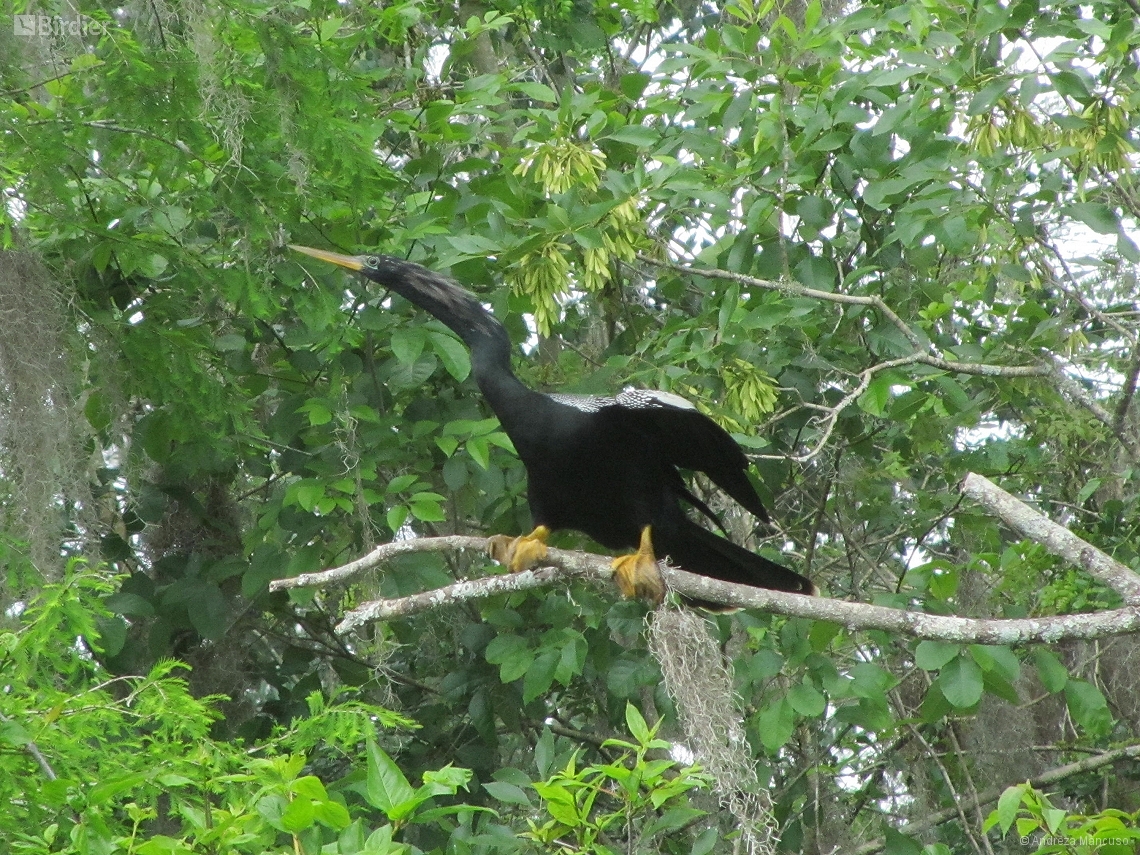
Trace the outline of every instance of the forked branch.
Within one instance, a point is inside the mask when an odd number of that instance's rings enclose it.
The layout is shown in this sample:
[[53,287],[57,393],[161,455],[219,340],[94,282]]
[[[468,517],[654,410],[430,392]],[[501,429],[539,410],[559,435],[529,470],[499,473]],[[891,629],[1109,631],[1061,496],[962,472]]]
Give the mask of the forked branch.
[[[690,598],[837,623],[854,630],[880,629],[914,637],[960,643],[1017,644],[1106,637],[1140,631],[1140,576],[1067,530],[1055,524],[979,475],[970,475],[963,481],[963,493],[978,501],[1018,531],[1114,588],[1125,598],[1126,607],[1095,613],[1016,619],[982,619],[942,616],[866,604],[779,592],[728,583],[662,565],[663,576],[671,589]],[[550,548],[544,567],[526,572],[473,579],[412,596],[367,602],[346,613],[336,630],[344,634],[372,621],[390,620],[503,593],[545,588],[579,579],[606,582],[612,574],[609,557]],[[484,551],[484,538],[451,536],[405,540],[381,546],[361,559],[327,571],[271,582],[271,590],[318,586],[345,581],[401,555],[412,552]]]

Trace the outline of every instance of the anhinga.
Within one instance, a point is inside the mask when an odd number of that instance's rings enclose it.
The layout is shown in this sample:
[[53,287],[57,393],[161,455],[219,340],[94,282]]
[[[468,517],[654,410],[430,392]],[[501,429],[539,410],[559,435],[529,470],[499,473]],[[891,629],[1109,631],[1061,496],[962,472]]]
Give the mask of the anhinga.
[[722,526],[709,508],[688,490],[678,469],[702,471],[742,506],[764,522],[770,519],[746,473],[748,459],[727,432],[681,397],[663,392],[627,389],[613,398],[541,393],[525,387],[510,368],[511,344],[504,327],[469,293],[442,276],[414,263],[383,255],[350,256],[294,245],[296,251],[355,271],[412,302],[448,326],[470,349],[473,375],[528,471],[528,501],[536,529],[516,539],[501,535],[490,539],[491,554],[514,571],[530,568],[546,556],[546,538],[552,530],[575,529],[611,549],[634,548],[637,552],[614,559],[614,578],[623,595],[661,602],[665,591],[656,560],[663,555],[690,572],[744,585],[792,592],[815,593],[810,580],[741,547],[690,520],[680,504],[684,500]]

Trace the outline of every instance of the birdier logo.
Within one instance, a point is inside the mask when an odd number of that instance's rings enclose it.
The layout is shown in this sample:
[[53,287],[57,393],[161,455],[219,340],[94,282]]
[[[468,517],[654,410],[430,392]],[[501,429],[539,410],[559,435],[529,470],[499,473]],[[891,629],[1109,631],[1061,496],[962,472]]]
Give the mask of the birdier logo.
[[70,16],[58,15],[14,15],[13,35],[25,37],[95,36],[106,34],[107,29],[104,23],[85,15]]

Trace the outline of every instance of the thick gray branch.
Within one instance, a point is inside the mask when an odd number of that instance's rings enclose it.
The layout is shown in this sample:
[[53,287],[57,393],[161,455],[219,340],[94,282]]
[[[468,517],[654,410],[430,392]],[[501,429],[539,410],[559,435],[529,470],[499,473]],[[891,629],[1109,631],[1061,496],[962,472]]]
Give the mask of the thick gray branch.
[[[834,622],[855,630],[880,629],[915,637],[963,643],[1002,644],[1050,643],[1073,638],[1089,639],[1140,631],[1140,605],[1093,614],[1068,615],[1010,620],[995,620],[939,616],[872,605],[765,590],[723,582],[662,565],[662,571],[668,586],[682,595],[727,605]],[[546,567],[526,572],[470,580],[408,597],[368,602],[346,613],[336,631],[345,633],[369,622],[404,617],[458,603],[481,599],[501,593],[547,588],[574,579],[608,580],[611,574],[610,558],[550,548]],[[271,590],[327,584],[349,578],[400,554],[416,551],[482,550],[486,541],[480,538],[453,536],[402,541],[382,546],[363,558],[337,569],[271,582]]]
[[1025,536],[1041,544],[1052,553],[1083,569],[1121,594],[1128,605],[1140,605],[1140,576],[1127,567],[1059,525],[1051,521],[1029,506],[982,476],[970,472],[963,481],[961,489],[964,494],[983,505],[1010,526]]

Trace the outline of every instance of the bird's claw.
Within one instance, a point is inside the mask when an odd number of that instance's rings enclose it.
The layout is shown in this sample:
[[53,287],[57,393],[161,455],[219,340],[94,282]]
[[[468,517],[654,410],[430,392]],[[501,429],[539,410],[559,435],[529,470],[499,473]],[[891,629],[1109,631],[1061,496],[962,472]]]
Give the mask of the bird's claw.
[[652,546],[650,531],[650,527],[646,526],[642,531],[640,545],[638,551],[632,554],[615,558],[612,563],[614,579],[620,591],[625,598],[642,598],[658,606],[664,599],[665,587]]
[[487,539],[487,552],[494,561],[507,567],[513,573],[521,572],[535,566],[547,557],[547,547],[545,541],[549,534],[549,529],[544,526],[538,526],[531,534],[512,538],[507,535],[495,535]]

